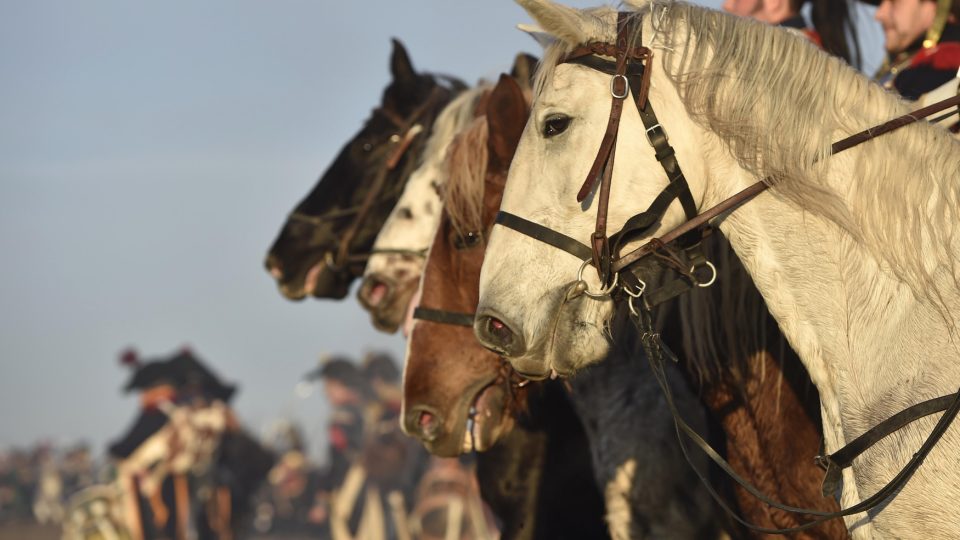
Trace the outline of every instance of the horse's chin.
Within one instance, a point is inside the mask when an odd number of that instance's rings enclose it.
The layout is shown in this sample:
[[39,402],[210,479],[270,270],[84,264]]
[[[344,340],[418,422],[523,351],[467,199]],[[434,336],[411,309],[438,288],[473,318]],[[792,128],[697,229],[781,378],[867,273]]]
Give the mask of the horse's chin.
[[346,271],[333,269],[324,261],[320,261],[309,269],[304,280],[304,292],[316,298],[340,300],[346,297],[354,277]]
[[409,279],[395,285],[377,284],[386,288],[385,294],[374,302],[369,289],[377,285],[371,285],[369,281],[365,281],[358,293],[358,298],[361,304],[370,314],[372,324],[379,331],[392,334],[396,332],[404,321],[412,298],[417,291],[419,280],[419,276],[415,279]]
[[[477,390],[464,394],[472,398],[462,402],[456,409],[457,414],[448,420],[449,424],[445,434],[431,441],[423,441],[424,446],[431,454],[442,457],[454,457],[474,451],[483,452],[494,446],[504,434],[509,433],[513,427],[514,421],[508,410],[509,396],[504,386],[496,381],[492,381],[483,385]],[[475,411],[471,417],[471,408]]]
[[507,404],[509,398],[503,384],[493,384],[482,390],[476,397],[472,405],[475,411],[472,424],[468,421],[464,436],[462,449],[464,453],[472,451],[483,452],[494,446],[502,435],[510,431],[513,426],[513,417],[509,414]]
[[306,295],[301,284],[294,284],[278,282],[278,289],[282,296],[288,300],[293,301],[301,301],[305,299]]

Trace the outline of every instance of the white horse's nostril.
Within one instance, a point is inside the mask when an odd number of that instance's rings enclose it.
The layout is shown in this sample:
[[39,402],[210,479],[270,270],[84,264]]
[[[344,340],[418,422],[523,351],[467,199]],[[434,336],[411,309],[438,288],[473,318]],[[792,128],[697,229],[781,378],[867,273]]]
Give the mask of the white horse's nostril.
[[388,288],[384,283],[377,283],[370,288],[367,300],[371,307],[375,307],[381,303],[387,294]]

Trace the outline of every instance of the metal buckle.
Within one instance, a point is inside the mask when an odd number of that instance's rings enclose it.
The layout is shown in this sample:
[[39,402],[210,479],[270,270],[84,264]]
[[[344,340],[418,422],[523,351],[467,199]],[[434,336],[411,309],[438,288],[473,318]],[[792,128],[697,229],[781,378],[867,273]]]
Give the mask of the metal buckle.
[[[617,99],[625,99],[629,94],[629,84],[628,80],[626,76],[621,74],[615,74],[611,80],[610,85],[610,90],[613,97]],[[616,81],[622,78],[624,90],[622,95],[618,94],[615,89]]]
[[614,278],[610,284],[605,288],[602,289],[598,292],[591,292],[583,279],[582,275],[585,268],[590,264],[591,260],[587,258],[582,264],[577,275],[577,281],[584,284],[583,294],[584,294],[592,298],[600,298],[609,297],[611,292],[612,292],[618,283],[619,279],[619,274],[614,272]]
[[640,298],[643,294],[647,286],[646,282],[638,278],[639,286],[638,291],[635,293],[630,290],[629,286],[625,283],[622,289],[629,297],[627,301],[629,310],[634,317],[639,317],[640,315],[635,306],[633,301]]
[[334,272],[340,272],[344,268],[337,264],[334,252],[332,251],[327,251],[324,255],[324,261],[329,269]]
[[658,123],[646,129],[645,132],[648,142],[652,146],[654,146],[651,136],[651,132],[655,130],[659,130],[662,134],[665,142],[669,141],[669,138],[665,130],[660,123]]

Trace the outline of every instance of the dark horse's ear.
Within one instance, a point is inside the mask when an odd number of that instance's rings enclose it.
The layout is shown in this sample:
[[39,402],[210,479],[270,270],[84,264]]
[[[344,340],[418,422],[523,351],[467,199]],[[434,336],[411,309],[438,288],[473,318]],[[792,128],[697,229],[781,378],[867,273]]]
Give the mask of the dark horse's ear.
[[516,57],[510,74],[520,85],[523,90],[532,90],[532,84],[537,64],[539,60],[534,56],[524,53],[519,53]]
[[405,47],[398,39],[392,37],[392,42],[393,48],[391,58],[390,67],[393,78],[400,86],[413,86],[416,80],[417,76]]
[[514,78],[502,73],[499,80],[490,95],[486,113],[489,131],[488,144],[490,155],[497,164],[505,168],[509,165],[518,144],[529,113],[527,101],[521,88]]

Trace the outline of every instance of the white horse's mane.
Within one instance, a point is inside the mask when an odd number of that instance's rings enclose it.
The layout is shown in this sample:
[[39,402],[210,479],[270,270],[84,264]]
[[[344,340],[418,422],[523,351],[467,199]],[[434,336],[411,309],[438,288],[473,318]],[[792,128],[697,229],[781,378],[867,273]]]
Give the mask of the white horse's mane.
[[474,119],[472,124],[458,134],[450,145],[445,165],[447,181],[443,194],[443,206],[454,230],[459,234],[479,231],[482,227],[484,187],[488,161],[488,125],[486,116],[481,116]]
[[[773,194],[834,223],[918,295],[937,302],[941,294],[934,285],[932,260],[947,266],[957,284],[957,247],[960,218],[960,143],[946,131],[922,123],[883,136],[849,151],[854,173],[846,186],[829,184],[832,142],[909,111],[908,106],[838,59],[825,54],[803,38],[778,28],[680,2],[653,0],[637,10],[634,16],[650,17],[656,34],[642,36],[643,44],[655,50],[654,69],[664,69],[694,121],[717,135],[740,165],[759,179],[769,177]],[[536,94],[551,79],[559,59],[576,45],[601,38],[609,42],[616,33],[611,9],[587,11],[583,34],[578,38],[572,29],[547,49],[536,77]],[[602,34],[596,27],[606,24]]]
[[456,134],[467,128],[474,119],[476,109],[485,92],[490,88],[489,83],[481,82],[477,86],[467,89],[450,102],[439,114],[433,126],[423,154],[425,160],[435,160],[439,162],[445,159],[448,150],[447,148]]

